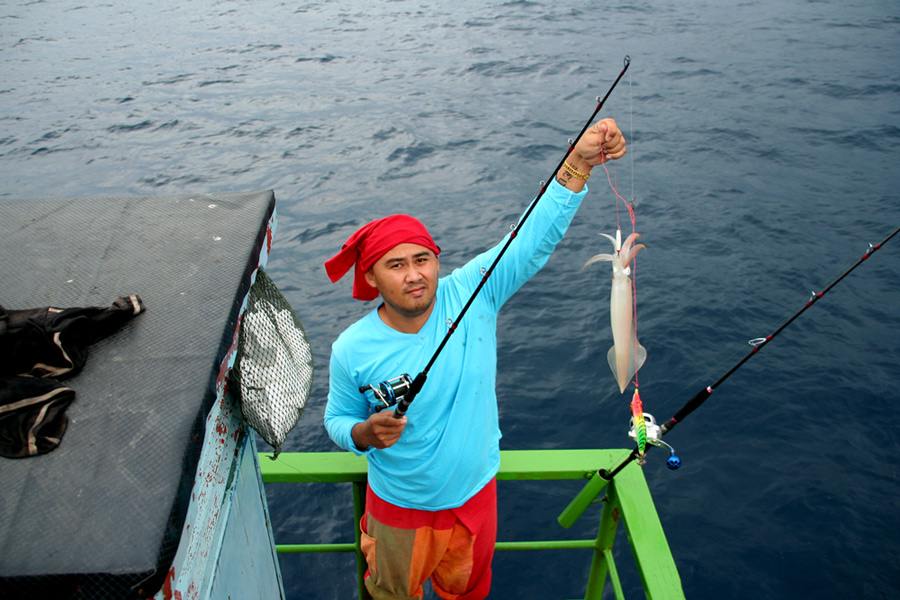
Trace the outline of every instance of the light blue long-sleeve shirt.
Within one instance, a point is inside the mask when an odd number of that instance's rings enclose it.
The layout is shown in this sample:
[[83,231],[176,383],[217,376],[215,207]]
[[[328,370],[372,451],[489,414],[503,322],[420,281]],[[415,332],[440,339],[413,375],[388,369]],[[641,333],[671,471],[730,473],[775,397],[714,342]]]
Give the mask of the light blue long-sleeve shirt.
[[422,329],[414,335],[394,330],[381,320],[376,309],[346,329],[333,344],[330,366],[330,385],[324,423],[331,438],[342,448],[368,456],[370,486],[379,497],[401,507],[435,511],[462,506],[497,474],[500,464],[498,411],[495,389],[497,354],[497,313],[506,300],[543,266],[566,231],[588,188],[576,194],[553,181],[507,250],[428,373],[428,379],[407,412],[407,424],[399,441],[389,448],[358,451],[350,434],[354,425],[365,420],[378,404],[370,391],[360,394],[359,386],[374,385],[406,373],[414,378],[425,366],[448,331],[448,321],[455,320],[482,278],[482,270],[490,267],[506,240],[439,280],[434,309]]

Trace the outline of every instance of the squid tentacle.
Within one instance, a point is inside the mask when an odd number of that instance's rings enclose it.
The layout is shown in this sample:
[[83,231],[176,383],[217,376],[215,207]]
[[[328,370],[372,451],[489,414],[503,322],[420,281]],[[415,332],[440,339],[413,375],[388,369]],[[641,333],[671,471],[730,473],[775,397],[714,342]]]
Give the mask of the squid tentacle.
[[582,270],[591,264],[601,261],[611,261],[615,260],[615,256],[608,254],[597,254],[589,259],[582,267]]

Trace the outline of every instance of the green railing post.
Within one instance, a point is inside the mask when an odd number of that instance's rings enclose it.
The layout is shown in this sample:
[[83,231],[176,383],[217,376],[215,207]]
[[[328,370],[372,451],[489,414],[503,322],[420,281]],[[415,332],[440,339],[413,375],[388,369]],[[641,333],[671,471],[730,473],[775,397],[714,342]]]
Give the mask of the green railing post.
[[644,589],[648,600],[661,600],[684,599],[684,594],[680,578],[647,484],[640,466],[633,461],[614,478],[614,493],[621,510],[621,516]]
[[585,600],[601,600],[606,578],[611,566],[614,573],[611,551],[618,525],[620,510],[619,506],[610,501],[608,496],[605,501],[594,549],[585,596]]
[[353,484],[354,518],[355,528],[355,549],[357,569],[359,600],[371,600],[364,582],[365,574],[367,570],[367,563],[364,555],[361,549],[361,533],[359,525],[361,519],[365,511],[366,489],[366,483],[355,481]]

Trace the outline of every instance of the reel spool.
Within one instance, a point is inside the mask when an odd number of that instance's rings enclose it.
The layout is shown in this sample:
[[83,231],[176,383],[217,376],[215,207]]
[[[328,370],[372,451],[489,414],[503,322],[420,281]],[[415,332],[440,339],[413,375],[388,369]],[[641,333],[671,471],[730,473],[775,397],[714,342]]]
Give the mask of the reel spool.
[[371,385],[363,386],[359,387],[359,391],[364,394],[367,390],[371,390],[376,399],[383,405],[375,408],[376,412],[392,407],[402,400],[409,390],[412,383],[411,377],[406,373],[395,378],[381,382],[377,386]]

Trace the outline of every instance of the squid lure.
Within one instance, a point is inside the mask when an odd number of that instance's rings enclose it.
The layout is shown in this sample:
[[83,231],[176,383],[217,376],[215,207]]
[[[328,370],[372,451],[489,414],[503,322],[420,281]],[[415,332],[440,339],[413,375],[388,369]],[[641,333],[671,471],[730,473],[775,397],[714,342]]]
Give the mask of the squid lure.
[[647,431],[646,422],[644,416],[642,403],[637,389],[635,389],[631,403],[632,422],[634,435],[637,446],[638,455],[636,458],[638,464],[643,465],[645,461],[644,456],[646,451],[647,439]]

